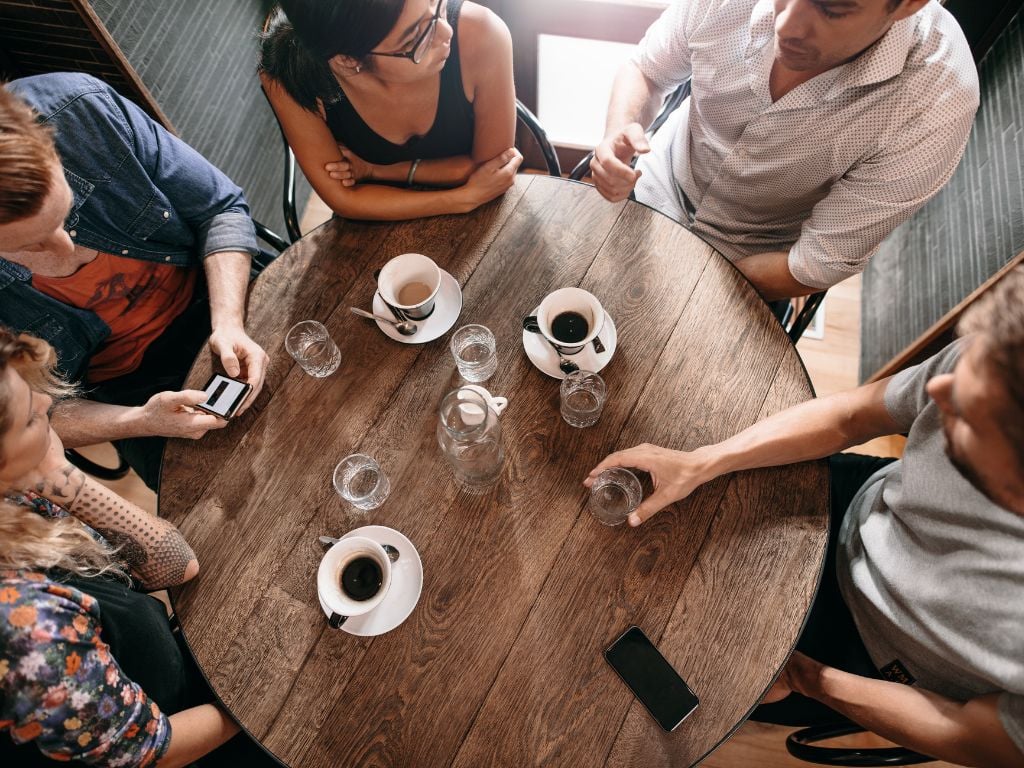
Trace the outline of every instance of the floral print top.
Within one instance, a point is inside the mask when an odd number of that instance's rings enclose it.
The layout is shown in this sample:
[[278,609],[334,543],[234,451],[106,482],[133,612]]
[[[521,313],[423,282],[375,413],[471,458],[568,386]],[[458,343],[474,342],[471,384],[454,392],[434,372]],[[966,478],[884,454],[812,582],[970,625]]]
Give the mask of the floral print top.
[[98,601],[80,590],[54,582],[44,574],[24,571],[0,571],[0,731],[7,729],[17,745],[34,740],[43,754],[55,760],[77,759],[90,764],[110,766],[154,766],[170,745],[171,729],[169,720],[135,683],[125,677],[102,639]]

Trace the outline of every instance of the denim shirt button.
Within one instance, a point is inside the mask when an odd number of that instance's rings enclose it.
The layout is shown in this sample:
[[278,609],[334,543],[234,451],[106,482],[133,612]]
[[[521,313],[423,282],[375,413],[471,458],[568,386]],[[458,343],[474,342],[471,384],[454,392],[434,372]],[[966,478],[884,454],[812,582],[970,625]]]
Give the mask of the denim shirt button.
[[165,219],[169,219],[170,215],[170,212],[165,210],[163,213],[163,218]]
[[171,257],[172,256],[168,255],[164,257],[164,261],[167,262],[171,261]]
[[73,238],[77,237],[77,231],[73,229],[69,231],[69,235],[72,239]]
[[128,255],[129,253],[128,249],[123,249],[121,252],[122,255]]

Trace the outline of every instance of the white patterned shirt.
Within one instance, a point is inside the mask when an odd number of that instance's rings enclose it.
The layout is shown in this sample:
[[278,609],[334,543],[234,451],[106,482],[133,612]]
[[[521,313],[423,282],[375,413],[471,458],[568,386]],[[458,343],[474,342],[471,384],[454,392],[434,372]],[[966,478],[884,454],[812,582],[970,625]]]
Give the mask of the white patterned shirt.
[[692,76],[692,95],[651,140],[652,151],[639,159],[635,198],[677,219],[733,261],[762,252],[787,251],[791,275],[808,287],[825,288],[863,270],[881,242],[947,183],[962,156],[979,101],[978,76],[969,47],[955,19],[934,0],[914,15],[895,23],[877,43],[852,61],[815,77],[773,103],[768,84],[775,52],[773,0],[675,0],[647,32],[632,59],[649,80],[667,92]]

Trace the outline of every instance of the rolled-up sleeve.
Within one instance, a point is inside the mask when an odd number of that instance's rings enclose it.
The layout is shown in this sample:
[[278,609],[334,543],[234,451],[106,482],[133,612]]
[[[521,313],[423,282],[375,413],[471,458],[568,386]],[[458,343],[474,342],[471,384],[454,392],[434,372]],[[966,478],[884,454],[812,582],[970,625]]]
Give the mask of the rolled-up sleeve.
[[200,253],[204,258],[214,253],[224,251],[238,251],[256,255],[259,251],[248,205],[241,189],[193,148],[167,131],[131,102],[110,90],[107,95],[114,100],[126,119],[132,133],[135,154],[154,184],[167,198],[177,212],[195,230]]
[[800,283],[813,288],[824,289],[862,271],[885,238],[936,194],[951,178],[964,152],[978,102],[968,94],[952,94],[945,104],[929,104],[927,111],[903,123],[886,150],[857,164],[833,185],[828,194],[814,206],[810,217],[802,226],[800,237],[788,252],[788,265],[791,273]]
[[648,29],[632,56],[631,60],[650,81],[665,92],[672,90],[691,76],[692,70],[688,35],[689,23],[695,9],[703,0],[675,0]]

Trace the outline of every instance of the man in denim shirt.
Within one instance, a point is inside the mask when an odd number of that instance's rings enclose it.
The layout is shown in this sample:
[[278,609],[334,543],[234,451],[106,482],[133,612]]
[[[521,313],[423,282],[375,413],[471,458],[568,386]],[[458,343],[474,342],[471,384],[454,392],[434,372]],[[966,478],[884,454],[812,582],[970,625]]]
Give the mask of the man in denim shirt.
[[206,398],[201,391],[179,390],[192,361],[206,339],[230,376],[243,377],[254,387],[251,402],[262,385],[268,356],[244,331],[244,312],[251,257],[257,250],[253,226],[242,191],[212,165],[104,83],[84,74],[56,73],[17,80],[0,89],[0,324],[47,339],[57,350],[60,367],[70,379],[83,382],[87,398],[65,402],[53,413],[53,425],[69,448],[112,440],[151,488],[156,486],[164,437],[197,438],[226,422],[193,409]]

